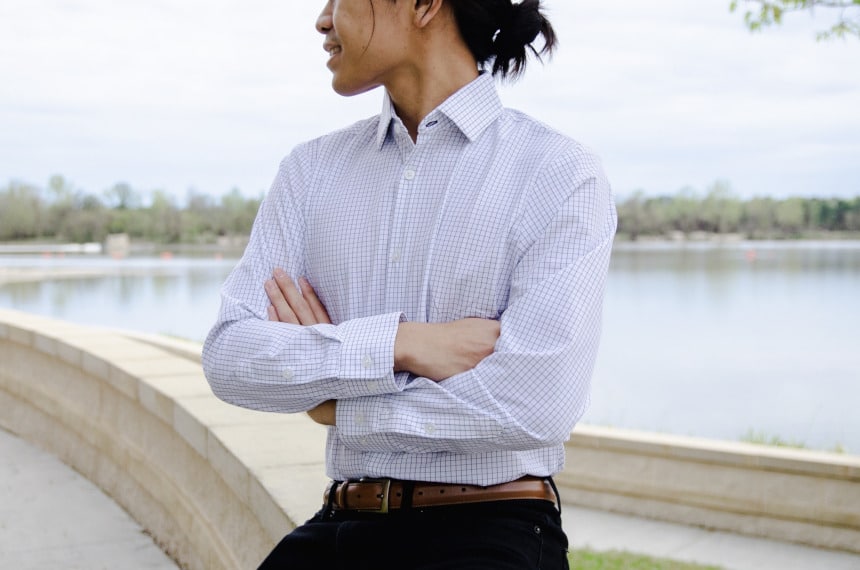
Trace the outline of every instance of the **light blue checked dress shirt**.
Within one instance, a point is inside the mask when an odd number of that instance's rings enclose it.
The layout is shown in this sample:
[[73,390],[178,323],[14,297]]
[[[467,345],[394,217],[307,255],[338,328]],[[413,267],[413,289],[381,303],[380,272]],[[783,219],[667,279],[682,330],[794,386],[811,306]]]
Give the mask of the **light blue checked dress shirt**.
[[[458,91],[425,118],[413,143],[386,94],[382,114],[297,147],[283,162],[258,215],[247,250],[223,287],[221,312],[204,345],[204,367],[214,393],[227,402],[252,409],[283,413],[303,412],[326,400],[337,399],[337,426],[328,429],[327,474],[334,479],[376,477],[486,485],[513,480],[524,475],[549,476],[564,467],[564,442],[588,405],[590,381],[598,345],[604,289],[616,219],[610,186],[594,153],[523,114],[502,107],[492,77],[486,73]],[[393,373],[393,344],[400,321],[443,322],[467,317],[500,319],[502,332],[493,353],[471,370],[438,383],[407,373]],[[336,324],[306,327],[267,321],[268,300],[263,285],[278,266],[296,279],[306,275]]]

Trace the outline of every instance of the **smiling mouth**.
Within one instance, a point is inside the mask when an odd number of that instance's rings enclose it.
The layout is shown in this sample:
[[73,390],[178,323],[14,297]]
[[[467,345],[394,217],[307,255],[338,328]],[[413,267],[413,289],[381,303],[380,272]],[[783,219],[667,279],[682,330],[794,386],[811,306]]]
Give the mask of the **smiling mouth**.
[[340,46],[334,46],[330,48],[329,47],[328,52],[329,56],[332,57],[340,53],[341,53],[342,49]]

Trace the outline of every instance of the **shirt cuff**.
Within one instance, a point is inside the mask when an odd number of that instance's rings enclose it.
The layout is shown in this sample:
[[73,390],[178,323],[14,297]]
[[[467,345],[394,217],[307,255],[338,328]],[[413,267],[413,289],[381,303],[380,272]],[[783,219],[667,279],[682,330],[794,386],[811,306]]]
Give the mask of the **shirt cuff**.
[[391,313],[383,315],[354,319],[341,324],[338,331],[341,343],[337,377],[346,383],[349,388],[347,397],[359,397],[400,391],[402,387],[395,379],[394,368],[394,345],[399,323],[406,317],[401,313]]
[[376,426],[378,422],[379,400],[375,398],[356,398],[345,400],[339,400],[336,409],[336,424],[339,438],[343,444],[354,450],[361,451],[388,451],[385,442],[385,436],[376,432]]

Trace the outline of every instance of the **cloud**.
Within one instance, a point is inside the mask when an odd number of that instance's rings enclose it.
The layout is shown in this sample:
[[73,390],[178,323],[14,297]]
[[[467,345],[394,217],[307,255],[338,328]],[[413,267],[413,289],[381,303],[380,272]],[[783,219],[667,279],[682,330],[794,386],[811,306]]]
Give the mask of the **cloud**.
[[[189,186],[217,194],[237,185],[250,195],[267,188],[281,157],[297,143],[378,112],[379,92],[345,100],[331,92],[321,37],[313,26],[322,2],[194,0],[129,3],[104,0],[37,0],[0,5],[0,181],[16,178],[41,183],[57,171],[88,190],[98,191],[122,179],[139,188],[165,188],[181,197]],[[729,14],[727,0],[667,0],[657,3],[614,0],[556,0],[545,3],[562,40],[559,55],[545,66],[533,65],[522,82],[502,87],[503,99],[598,150],[619,194],[641,188],[650,193],[673,192],[686,185],[704,188],[718,178],[729,179],[740,194],[860,195],[860,112],[860,77],[853,72],[860,46],[858,41],[814,42],[814,29],[824,26],[803,14],[794,15],[783,27],[752,35],[743,28],[741,14]]]

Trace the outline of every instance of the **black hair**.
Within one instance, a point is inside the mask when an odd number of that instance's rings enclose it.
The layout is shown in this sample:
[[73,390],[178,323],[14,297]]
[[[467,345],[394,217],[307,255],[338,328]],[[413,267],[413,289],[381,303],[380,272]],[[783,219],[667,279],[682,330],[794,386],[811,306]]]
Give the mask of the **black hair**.
[[[499,75],[503,78],[516,78],[524,72],[529,50],[540,62],[542,53],[551,55],[557,43],[557,38],[553,28],[541,9],[541,0],[524,0],[516,4],[508,0],[448,0],[452,8],[461,35],[481,68],[485,69],[492,61],[492,75]],[[539,35],[543,37],[543,47],[538,51],[533,45]]]
[[[515,4],[510,0],[447,0],[453,10],[457,25],[460,33],[479,66],[483,69],[492,61],[492,74],[515,79],[524,72],[529,50],[540,62],[542,54],[552,54],[558,41],[554,29],[541,9],[541,0],[524,0]],[[540,51],[536,50],[532,44],[537,40],[538,35],[542,35],[544,44]],[[373,0],[369,1],[373,11]],[[389,0],[392,4],[398,0]]]

